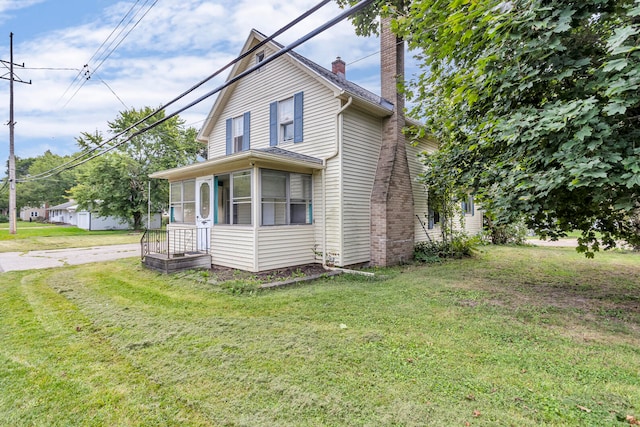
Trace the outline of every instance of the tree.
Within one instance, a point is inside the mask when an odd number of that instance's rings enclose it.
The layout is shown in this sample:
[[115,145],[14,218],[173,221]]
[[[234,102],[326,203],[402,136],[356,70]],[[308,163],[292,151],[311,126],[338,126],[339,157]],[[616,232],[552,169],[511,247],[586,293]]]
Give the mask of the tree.
[[47,150],[43,155],[33,158],[21,159],[16,162],[17,166],[17,174],[18,180],[27,179],[23,182],[19,182],[16,190],[17,198],[17,206],[21,207],[26,206],[38,206],[42,204],[47,204],[50,206],[62,203],[67,200],[67,193],[76,183],[76,170],[62,170],[55,175],[47,178],[29,180],[30,176],[35,177],[58,167],[70,161],[73,156],[62,156],[54,154]]
[[[136,229],[141,228],[143,216],[148,211],[149,174],[157,171],[181,166],[194,162],[203,150],[203,144],[196,141],[196,130],[192,128],[184,128],[184,121],[176,116],[165,121],[153,128],[133,136],[137,132],[164,119],[165,115],[163,110],[141,124],[136,126],[121,137],[107,143],[100,134],[83,133],[77,140],[79,146],[85,150],[101,147],[113,147],[113,150],[91,161],[89,165],[79,176],[79,184],[70,191],[81,207],[95,209],[100,216],[113,216],[128,221]],[[139,110],[133,109],[123,112],[112,122],[108,122],[110,132],[117,135],[153,112],[149,106]],[[168,198],[168,185],[167,181],[151,180],[151,202],[153,211],[157,211],[166,206]]]
[[[402,15],[406,13],[411,0],[375,0],[369,5],[350,17],[350,19],[354,25],[356,34],[363,36],[379,35],[380,30],[380,24],[378,19],[379,15],[385,17]],[[342,8],[355,5],[361,0],[336,0],[337,4]]]
[[631,221],[640,208],[640,0],[518,0],[508,1],[486,0],[416,0],[411,3],[407,14],[396,17],[394,31],[406,40],[421,62],[422,73],[405,87],[412,109],[410,114],[427,122],[417,134],[432,133],[441,141],[441,150],[425,159],[428,170],[425,179],[430,187],[452,183],[463,193],[473,192],[496,223],[508,223],[524,217],[528,225],[544,237],[556,238],[571,230],[581,230],[580,249],[592,257],[602,242],[608,249],[620,238],[637,245],[640,239]]

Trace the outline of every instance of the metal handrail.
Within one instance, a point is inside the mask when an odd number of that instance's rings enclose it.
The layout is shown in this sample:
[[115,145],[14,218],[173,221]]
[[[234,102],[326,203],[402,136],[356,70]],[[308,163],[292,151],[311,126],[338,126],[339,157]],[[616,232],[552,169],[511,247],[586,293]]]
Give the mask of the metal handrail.
[[146,256],[152,254],[164,255],[168,258],[194,253],[210,253],[210,228],[173,228],[165,230],[157,229],[149,229],[145,230],[141,239],[141,257],[143,261]]

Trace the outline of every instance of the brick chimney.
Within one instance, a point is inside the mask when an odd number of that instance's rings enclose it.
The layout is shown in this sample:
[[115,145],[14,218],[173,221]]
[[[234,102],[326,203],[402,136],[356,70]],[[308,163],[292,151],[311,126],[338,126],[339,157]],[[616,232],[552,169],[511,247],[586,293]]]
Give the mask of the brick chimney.
[[405,124],[403,95],[397,91],[398,82],[404,77],[404,42],[390,31],[390,18],[382,18],[381,23],[381,96],[394,104],[394,113],[383,121],[383,137],[371,199],[371,264],[378,266],[388,266],[410,261],[413,253],[414,239],[414,212],[412,186],[405,144],[405,138],[402,130]]
[[337,75],[343,78],[346,78],[346,63],[339,57],[337,57],[335,61],[332,62],[332,72]]

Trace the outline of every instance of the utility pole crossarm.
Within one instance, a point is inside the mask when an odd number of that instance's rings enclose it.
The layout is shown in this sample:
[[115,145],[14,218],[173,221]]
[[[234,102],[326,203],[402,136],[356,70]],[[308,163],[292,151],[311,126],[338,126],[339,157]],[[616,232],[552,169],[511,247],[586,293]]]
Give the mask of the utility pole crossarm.
[[25,67],[24,63],[20,64],[14,63],[10,61],[0,60],[0,63],[7,69],[6,73],[0,76],[0,79],[8,80],[12,80],[16,82],[28,84],[32,84],[32,80],[26,81],[21,79],[11,71],[12,67],[18,67],[23,68]]

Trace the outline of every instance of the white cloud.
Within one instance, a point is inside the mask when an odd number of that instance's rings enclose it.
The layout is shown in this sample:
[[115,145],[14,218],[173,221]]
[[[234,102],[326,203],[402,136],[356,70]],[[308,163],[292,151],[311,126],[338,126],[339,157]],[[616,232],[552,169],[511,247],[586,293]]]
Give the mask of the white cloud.
[[[223,66],[238,54],[252,28],[270,34],[316,4],[316,0],[278,0],[266,2],[221,0],[215,2],[199,0],[164,0],[157,3],[117,49],[100,65],[100,57],[90,60],[131,6],[131,2],[118,2],[105,9],[90,22],[42,34],[37,38],[19,43],[14,49],[30,68],[71,68],[76,70],[41,70],[31,69],[19,71],[20,77],[34,81],[31,86],[16,87],[16,138],[40,140],[37,147],[15,144],[19,156],[38,155],[48,148],[59,154],[70,154],[76,150],[74,139],[83,131],[106,131],[108,121],[113,120],[124,107],[112,91],[129,107],[160,106]],[[358,60],[379,50],[377,39],[356,37],[350,22],[344,21],[296,49],[300,53],[328,69],[337,55],[348,63],[347,77],[359,77],[359,85],[375,92],[379,89],[378,55]],[[335,3],[331,3],[277,40],[286,45],[342,12]],[[179,115],[189,123],[200,125],[215,99],[211,98],[198,106]],[[83,84],[73,97],[82,80],[75,80],[79,71],[87,62],[92,73],[99,66],[95,75]],[[224,71],[220,77],[204,86],[187,99],[193,99],[220,84],[228,75]],[[40,0],[14,2],[0,1],[0,16],[20,4],[36,5]],[[8,99],[8,85],[1,84],[0,99]],[[0,117],[8,117],[8,107],[0,103]],[[182,100],[168,110],[172,112],[186,103]]]

